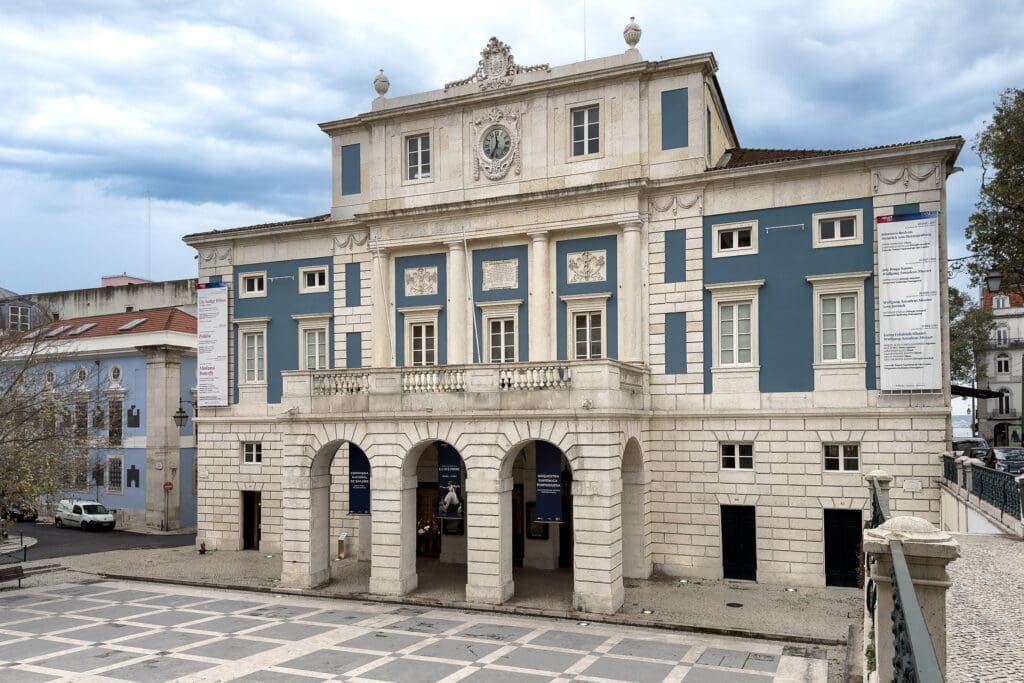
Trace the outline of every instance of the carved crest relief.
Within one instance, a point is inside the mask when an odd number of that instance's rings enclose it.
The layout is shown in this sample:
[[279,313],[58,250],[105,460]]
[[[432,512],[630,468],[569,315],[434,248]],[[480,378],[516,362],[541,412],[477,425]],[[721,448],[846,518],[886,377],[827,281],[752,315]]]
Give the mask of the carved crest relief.
[[[510,108],[493,108],[487,112],[478,115],[473,119],[475,146],[473,176],[478,181],[482,172],[489,180],[499,180],[505,178],[511,169],[518,176],[521,172],[520,140],[521,136],[521,113]],[[495,159],[489,158],[485,151],[485,139],[490,132],[498,127],[507,131],[510,141],[509,151],[502,157]]]
[[511,85],[516,75],[539,70],[551,70],[547,64],[524,67],[517,65],[511,52],[511,47],[496,38],[492,37],[480,54],[481,58],[476,71],[467,78],[446,83],[444,90],[474,82],[478,83],[481,90],[488,90]]
[[369,240],[369,232],[362,233],[350,233],[344,237],[334,237],[334,244],[336,253],[341,251],[352,252],[356,251],[356,248],[365,246]]
[[226,264],[230,263],[231,255],[232,251],[230,247],[225,247],[220,249],[214,248],[201,250],[199,256],[202,265],[211,265]]
[[597,250],[572,253],[567,255],[567,284],[577,284],[597,282],[602,282],[607,279],[606,250]]
[[436,266],[426,267],[408,268],[404,272],[405,296],[410,297],[417,296],[436,295],[438,292],[438,270]]

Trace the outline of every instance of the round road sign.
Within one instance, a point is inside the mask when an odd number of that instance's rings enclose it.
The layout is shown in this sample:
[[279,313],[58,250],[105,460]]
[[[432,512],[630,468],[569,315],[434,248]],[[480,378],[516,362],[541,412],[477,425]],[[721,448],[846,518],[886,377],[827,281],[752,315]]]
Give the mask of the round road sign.
[[169,492],[173,490],[173,483],[169,481],[168,481],[163,484],[163,489],[165,492]]

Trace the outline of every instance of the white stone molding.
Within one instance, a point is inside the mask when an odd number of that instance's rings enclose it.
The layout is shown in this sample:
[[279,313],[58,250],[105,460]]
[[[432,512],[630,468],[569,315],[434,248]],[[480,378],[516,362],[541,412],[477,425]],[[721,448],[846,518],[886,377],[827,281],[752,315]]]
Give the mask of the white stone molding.
[[480,341],[481,347],[480,351],[482,362],[491,363],[496,362],[490,357],[491,350],[489,326],[492,319],[513,318],[515,330],[513,344],[514,351],[513,362],[518,362],[520,354],[519,341],[519,308],[523,303],[521,299],[512,300],[476,302],[476,306],[481,309],[481,320]]
[[518,289],[518,259],[512,259],[482,261],[482,291],[490,291],[512,289]]
[[[521,132],[521,113],[512,108],[493,108],[488,111],[480,114],[471,121],[474,129],[473,142],[474,149],[473,160],[473,179],[479,181],[481,172],[490,180],[500,180],[506,177],[511,169],[516,176],[520,175],[522,165],[520,148]],[[511,140],[509,150],[504,156],[498,159],[491,159],[484,153],[483,142],[488,133],[498,128],[502,128],[507,132]]]
[[223,265],[232,265],[232,251],[231,247],[226,247],[222,248],[212,248],[199,250],[199,255],[200,265],[209,267]]
[[511,47],[494,37],[492,37],[481,52],[481,58],[475,72],[467,78],[446,83],[444,90],[474,82],[478,83],[480,90],[484,91],[512,85],[515,75],[541,70],[550,71],[549,64],[543,64],[525,67],[517,65],[511,52]]
[[[813,365],[816,390],[864,390],[866,362],[865,349],[865,310],[864,280],[872,275],[870,271],[809,276],[805,279],[813,286],[812,307],[814,358]],[[821,298],[828,295],[852,295],[856,297],[855,319],[856,323],[856,359],[848,360],[822,360]],[[841,343],[837,330],[837,345]]]
[[940,189],[943,179],[940,170],[940,164],[937,162],[929,166],[921,167],[906,166],[887,169],[877,169],[872,172],[874,194],[886,194],[880,191],[880,187],[884,185],[893,186],[901,183],[904,190],[910,189],[911,181],[922,183],[933,178],[932,186]]
[[434,295],[438,294],[438,268],[435,266],[422,266],[415,268],[407,268],[404,272],[404,291],[406,297]]
[[[812,238],[812,248],[825,248],[858,245],[863,244],[864,229],[863,222],[863,212],[860,208],[847,210],[817,213],[813,213],[811,222]],[[821,240],[820,223],[828,219],[853,218],[855,222],[855,232],[853,237],[845,238],[838,237],[830,240]]]
[[570,253],[566,255],[567,267],[567,284],[573,284],[603,282],[607,280],[607,259],[606,250],[587,251]]
[[[357,251],[357,247],[367,247],[369,250],[370,233],[368,232],[355,232],[342,236],[335,237],[333,241],[335,255],[342,253],[352,253]],[[358,251],[363,251],[363,249],[358,249]]]
[[297,321],[298,349],[298,366],[300,370],[309,370],[304,336],[307,331],[323,330],[325,334],[325,369],[331,368],[330,351],[333,346],[331,342],[331,320],[334,314],[328,313],[319,314],[297,314],[290,317]]
[[546,230],[528,232],[531,239],[530,254],[530,264],[528,269],[529,287],[529,305],[530,355],[532,360],[547,361],[555,358],[555,341],[549,331],[555,329],[553,317],[553,293],[551,285],[550,235]]
[[684,199],[684,195],[672,195],[660,201],[652,196],[649,201],[651,209],[658,213],[665,213],[671,210],[672,216],[676,216],[682,211],[688,211],[696,206],[696,215],[703,215],[703,189]]

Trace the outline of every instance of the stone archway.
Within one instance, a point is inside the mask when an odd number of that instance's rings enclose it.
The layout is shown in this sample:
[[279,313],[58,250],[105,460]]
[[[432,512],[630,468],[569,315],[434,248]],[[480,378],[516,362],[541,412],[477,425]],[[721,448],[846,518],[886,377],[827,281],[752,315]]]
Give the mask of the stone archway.
[[622,529],[623,551],[623,577],[645,579],[652,575],[653,565],[650,553],[650,529],[647,512],[649,508],[649,478],[643,464],[642,452],[637,438],[629,438],[623,453],[622,470]]

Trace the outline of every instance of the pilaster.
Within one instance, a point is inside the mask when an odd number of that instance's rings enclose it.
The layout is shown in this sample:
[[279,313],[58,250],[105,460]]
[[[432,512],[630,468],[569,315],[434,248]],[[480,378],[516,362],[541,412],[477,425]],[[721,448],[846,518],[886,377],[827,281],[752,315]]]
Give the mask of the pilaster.
[[528,233],[532,240],[532,249],[529,268],[530,361],[546,361],[555,359],[553,307],[554,293],[551,283],[550,270],[550,239],[548,231],[536,231]]
[[620,360],[633,363],[641,363],[643,359],[642,352],[642,330],[641,287],[643,267],[641,261],[642,222],[638,220],[622,223],[623,237],[623,254],[619,264],[622,285],[621,300],[619,308],[621,324],[619,328],[619,352]]
[[[146,470],[146,526],[155,529],[168,530],[180,528],[180,430],[173,422],[173,415],[179,406],[180,390],[180,366],[181,348],[169,346],[143,347],[147,359]],[[171,491],[165,491],[165,483],[170,483]]]
[[372,271],[372,308],[373,330],[372,340],[373,350],[373,367],[392,367],[394,363],[394,329],[392,325],[388,292],[391,270],[391,260],[387,250],[377,248],[373,253]]
[[495,469],[478,473],[471,471],[467,479],[467,490],[472,492],[472,514],[468,518],[468,535],[466,601],[493,604],[503,603],[515,593],[512,572],[512,536],[509,515],[512,503],[511,494],[513,484],[511,478],[498,479],[498,473]]
[[585,472],[589,479],[574,479],[572,483],[573,503],[574,569],[573,608],[581,611],[611,614],[616,612],[623,604],[621,502],[622,484],[619,470]]
[[448,364],[463,365],[471,362],[468,342],[471,332],[469,325],[467,274],[465,244],[460,240],[453,240],[445,243],[448,249],[447,287],[448,295]]

